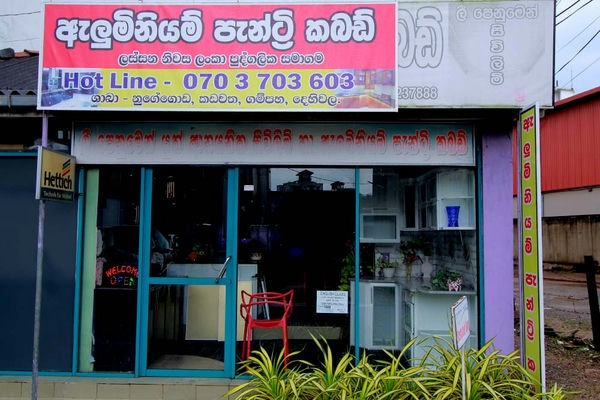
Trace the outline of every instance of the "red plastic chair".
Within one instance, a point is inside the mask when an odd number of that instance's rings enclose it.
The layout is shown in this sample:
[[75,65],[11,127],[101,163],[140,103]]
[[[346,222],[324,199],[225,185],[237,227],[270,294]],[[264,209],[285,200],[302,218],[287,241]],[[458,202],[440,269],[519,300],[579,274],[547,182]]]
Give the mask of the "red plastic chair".
[[[240,314],[245,320],[242,351],[242,359],[247,360],[250,356],[251,348],[252,332],[253,328],[269,329],[279,327],[282,329],[284,352],[284,365],[287,365],[287,359],[289,351],[288,342],[288,338],[287,321],[292,312],[292,302],[294,291],[290,290],[284,293],[272,292],[260,292],[252,294],[242,290],[241,297]],[[263,310],[262,314],[259,318],[259,309]],[[275,311],[275,318],[269,315]]]

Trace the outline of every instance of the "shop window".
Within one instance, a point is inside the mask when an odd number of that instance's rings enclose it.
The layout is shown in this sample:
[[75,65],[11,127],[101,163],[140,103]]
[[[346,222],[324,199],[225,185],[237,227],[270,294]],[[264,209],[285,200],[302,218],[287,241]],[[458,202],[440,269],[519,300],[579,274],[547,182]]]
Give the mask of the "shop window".
[[87,371],[133,372],[135,363],[137,297],[139,270],[140,172],[139,168],[116,167],[107,167],[100,170],[89,170],[87,174],[86,213],[91,218],[87,221],[96,221],[95,227],[86,225],[84,242],[88,244],[84,250],[84,265],[82,277],[81,322],[79,370]]
[[[293,306],[289,329],[291,351],[302,350],[302,357],[317,362],[311,358],[319,354],[312,341],[311,333],[317,337],[324,335],[337,357],[349,349],[349,312],[343,269],[347,249],[353,246],[355,227],[355,169],[298,167],[294,168],[249,168],[240,170],[238,259],[241,264],[257,265],[258,287],[282,293],[294,289]],[[256,330],[252,347],[263,346],[274,346],[277,352],[281,347],[281,336],[272,341],[272,332]],[[325,299],[339,298],[343,300],[338,303],[325,304]]]
[[[361,349],[374,352],[401,348],[414,337],[437,335],[448,337],[450,330],[449,307],[462,296],[468,296],[471,317],[471,343],[477,344],[477,247],[475,183],[475,172],[473,168],[404,167],[361,168],[360,203],[360,261],[363,274],[360,278],[360,299],[351,294],[351,300],[360,302],[360,340],[357,344]],[[447,282],[437,278],[448,271],[461,276],[460,286],[446,286]],[[372,319],[380,313],[388,313],[394,318]],[[413,355],[423,355],[423,349],[418,346]],[[353,318],[352,327],[357,322]],[[351,344],[356,339],[352,335]]]

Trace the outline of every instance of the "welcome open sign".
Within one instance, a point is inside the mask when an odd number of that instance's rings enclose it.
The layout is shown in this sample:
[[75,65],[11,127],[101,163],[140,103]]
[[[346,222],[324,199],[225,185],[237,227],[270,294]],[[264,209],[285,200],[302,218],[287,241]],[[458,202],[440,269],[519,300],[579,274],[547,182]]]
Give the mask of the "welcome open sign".
[[138,267],[134,265],[124,264],[120,264],[116,265],[112,264],[108,264],[103,270],[102,286],[107,287],[132,288],[137,287],[138,277]]

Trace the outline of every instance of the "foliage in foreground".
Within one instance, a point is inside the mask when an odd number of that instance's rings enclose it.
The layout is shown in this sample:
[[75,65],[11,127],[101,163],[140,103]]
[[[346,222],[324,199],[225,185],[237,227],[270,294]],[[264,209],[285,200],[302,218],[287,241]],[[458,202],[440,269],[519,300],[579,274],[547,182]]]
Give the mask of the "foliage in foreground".
[[493,349],[491,340],[479,349],[468,349],[464,350],[465,377],[463,386],[461,352],[453,348],[451,342],[443,338],[435,336],[418,341],[421,346],[427,341],[430,350],[421,358],[411,363],[406,362],[411,349],[416,343],[415,338],[405,346],[399,354],[387,352],[384,360],[372,360],[364,354],[356,363],[352,355],[346,354],[336,361],[326,341],[313,338],[321,354],[322,361],[319,366],[296,358],[299,352],[289,353],[287,369],[285,365],[283,351],[275,358],[263,348],[253,351],[251,357],[242,364],[242,370],[250,379],[229,391],[225,396],[233,396],[239,400],[363,400],[409,399],[463,400],[463,387],[467,400],[489,399],[552,400],[568,399],[570,393],[555,385],[544,393],[537,393],[535,388],[539,386],[520,364],[517,351],[504,355]]

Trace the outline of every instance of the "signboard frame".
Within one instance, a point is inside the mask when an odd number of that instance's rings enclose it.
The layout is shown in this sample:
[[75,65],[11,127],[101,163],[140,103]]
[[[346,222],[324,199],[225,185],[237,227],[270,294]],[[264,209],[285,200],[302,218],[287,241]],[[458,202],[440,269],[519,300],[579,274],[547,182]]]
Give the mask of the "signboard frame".
[[61,152],[50,150],[42,146],[38,146],[38,151],[35,198],[38,200],[47,200],[63,202],[73,202],[75,197],[75,172],[76,166],[75,157],[69,155]]
[[540,390],[545,391],[545,359],[544,326],[543,277],[543,262],[541,222],[542,215],[541,198],[540,129],[539,103],[520,111],[517,133],[517,151],[519,163],[518,173],[519,243],[520,323],[522,364],[527,371],[540,385]]
[[193,3],[92,4],[44,3],[44,41],[40,59],[38,86],[38,110],[129,111],[341,111],[397,111],[396,18],[396,2],[385,0],[368,3]]
[[453,334],[453,344],[457,350],[462,349],[469,339],[470,337],[470,331],[469,308],[468,300],[466,296],[462,296],[451,308],[451,322]]

